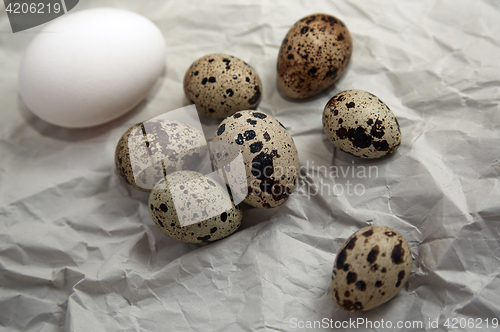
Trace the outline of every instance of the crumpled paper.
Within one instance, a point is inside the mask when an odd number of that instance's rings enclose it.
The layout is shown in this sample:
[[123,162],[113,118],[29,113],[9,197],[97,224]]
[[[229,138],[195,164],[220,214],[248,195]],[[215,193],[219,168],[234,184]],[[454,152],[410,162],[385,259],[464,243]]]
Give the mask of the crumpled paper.
[[[444,331],[455,327],[464,330],[492,330],[495,319],[500,319],[500,180],[500,69],[498,65],[500,45],[499,3],[493,0],[394,0],[388,1],[348,0],[307,2],[250,0],[242,1],[81,1],[73,11],[102,6],[126,8],[151,18],[164,33],[167,50],[165,73],[146,100],[127,115],[96,128],[70,130],[49,125],[28,111],[17,94],[18,70],[22,53],[41,26],[12,35],[4,9],[0,13],[0,325],[7,331],[251,331],[259,330],[321,331],[343,326],[347,330]],[[148,194],[136,191],[117,178],[112,158],[117,140],[130,125],[190,104],[183,93],[182,81],[186,68],[199,57],[214,52],[230,53],[250,63],[262,78],[264,89],[259,109],[278,118],[288,128],[297,145],[301,166],[299,188],[280,208],[261,210],[244,206],[243,227],[228,238],[207,245],[185,244],[162,235],[150,218],[146,206]],[[414,258],[413,272],[406,287],[391,301],[368,312],[352,313],[341,311],[332,298],[330,284],[332,268],[339,247],[350,234],[369,224],[393,227],[408,239]],[[310,99],[298,102],[283,97],[277,90],[275,69],[279,46],[288,29],[301,17],[316,12],[331,13],[347,23],[354,40],[353,56],[345,74],[335,86]],[[400,120],[403,144],[393,156],[382,160],[362,161],[335,149],[322,132],[321,115],[326,102],[337,92],[353,88],[368,90],[386,102]],[[204,132],[210,140],[219,121],[201,116]],[[365,325],[352,325],[365,320]]]

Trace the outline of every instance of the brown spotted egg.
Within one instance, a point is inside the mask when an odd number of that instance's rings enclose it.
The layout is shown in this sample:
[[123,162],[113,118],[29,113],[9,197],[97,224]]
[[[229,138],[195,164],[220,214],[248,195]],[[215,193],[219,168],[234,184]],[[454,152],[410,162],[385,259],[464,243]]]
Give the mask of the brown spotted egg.
[[361,90],[347,90],[339,93],[332,97],[324,108],[323,117],[323,126],[326,134],[336,147],[355,156],[363,158],[380,158],[396,150],[401,145],[401,130],[397,119],[394,114],[385,103],[376,96],[368,92]]
[[290,28],[281,45],[278,56],[277,73],[278,86],[285,95],[294,98],[304,98],[312,96],[332,85],[339,79],[345,70],[351,57],[353,47],[350,32],[343,22],[334,16],[319,13],[307,16],[298,21]]
[[393,229],[385,226],[368,226],[358,231],[348,238],[341,248],[335,260],[332,278],[332,291],[337,304],[346,311],[365,311],[378,306],[392,299],[402,288],[409,278],[412,267],[412,257],[410,248],[403,236]]
[[202,132],[188,125],[177,121],[154,119],[133,126],[126,131],[119,140],[115,150],[115,166],[120,177],[127,183],[136,189],[149,192],[157,182],[165,175],[178,170],[196,170],[207,151],[206,140]]
[[178,171],[168,175],[157,183],[150,194],[148,203],[150,216],[163,233],[180,241],[194,243],[215,241],[224,238],[236,231],[241,224],[242,212],[240,206],[235,206],[230,195],[220,184],[211,178],[198,172],[188,171]]
[[257,73],[248,63],[234,56],[225,54],[210,54],[200,58],[193,63],[187,71],[184,77],[184,91],[186,96],[195,104],[198,111],[212,117],[219,118],[224,118],[240,110],[255,109],[261,99],[262,89],[262,83]]
[[[214,148],[212,152],[214,156],[214,162],[217,169],[224,169],[228,182],[235,182],[240,184],[236,190],[232,188],[233,194],[247,203],[255,207],[269,208],[278,206],[284,203],[295,189],[297,180],[299,167],[297,150],[292,138],[284,126],[275,118],[262,112],[248,110],[235,113],[222,121],[217,130],[213,140]],[[236,159],[240,156],[242,167],[238,167],[238,163],[229,163],[229,159]],[[234,152],[235,148],[241,155],[235,156]],[[241,178],[243,178],[243,185],[241,185]]]

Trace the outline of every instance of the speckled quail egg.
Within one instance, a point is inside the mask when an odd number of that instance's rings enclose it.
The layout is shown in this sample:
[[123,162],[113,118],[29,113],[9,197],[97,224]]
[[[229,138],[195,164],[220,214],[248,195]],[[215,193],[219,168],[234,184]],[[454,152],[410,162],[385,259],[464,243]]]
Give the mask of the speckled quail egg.
[[345,70],[350,60],[353,48],[350,32],[344,23],[334,16],[319,13],[304,17],[292,26],[285,37],[281,45],[278,56],[277,73],[278,86],[285,95],[294,98],[304,98],[312,96],[332,85],[339,79]]
[[202,132],[188,125],[177,121],[154,119],[133,126],[126,131],[119,140],[115,150],[115,166],[120,177],[127,183],[136,189],[149,192],[157,182],[165,175],[178,170],[196,170],[207,151],[207,142]]
[[219,183],[207,176],[193,171],[178,171],[168,175],[157,183],[151,192],[148,202],[150,215],[162,232],[180,241],[194,243],[215,241],[234,233],[241,224],[242,212],[240,206],[235,206],[230,195]]
[[184,77],[184,91],[186,96],[195,104],[198,111],[212,117],[219,118],[224,118],[240,110],[255,109],[261,99],[262,89],[262,83],[257,73],[248,63],[234,56],[225,54],[209,54],[198,59],[188,69]]
[[409,278],[412,267],[412,257],[410,248],[403,236],[393,229],[385,226],[368,226],[358,231],[348,238],[341,248],[335,260],[332,278],[332,287],[333,295],[338,305],[346,311],[365,311],[378,306],[392,299],[402,288]]
[[361,90],[347,90],[339,93],[332,97],[324,108],[323,117],[323,126],[326,134],[336,147],[355,156],[366,158],[380,158],[396,150],[401,145],[401,130],[397,119],[394,114],[385,103],[376,96],[368,92]]
[[[284,126],[275,118],[262,112],[246,110],[237,113],[224,119],[219,126],[213,139],[214,147],[213,153],[215,166],[218,170],[224,168],[227,177],[236,179],[242,175],[246,177],[245,185],[239,187],[241,191],[232,192],[237,198],[242,192],[244,196],[244,202],[255,207],[267,208],[279,206],[284,203],[295,189],[297,180],[299,167],[297,150],[292,138]],[[228,151],[230,156],[235,147],[241,152],[242,161],[244,165],[243,169],[236,167],[226,167],[228,163],[227,157]]]

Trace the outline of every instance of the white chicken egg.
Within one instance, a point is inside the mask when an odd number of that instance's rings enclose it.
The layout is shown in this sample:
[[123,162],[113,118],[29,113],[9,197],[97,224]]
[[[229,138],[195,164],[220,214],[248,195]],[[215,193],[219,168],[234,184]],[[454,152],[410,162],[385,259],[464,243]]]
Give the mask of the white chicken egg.
[[65,15],[48,24],[31,42],[26,50],[21,63],[19,77],[19,91],[23,101],[32,112],[45,121],[60,126],[73,128],[95,126],[119,117],[133,108],[144,98],[160,76],[164,67],[165,49],[164,39],[159,29],[148,19],[135,13],[119,9],[105,8],[96,8]]

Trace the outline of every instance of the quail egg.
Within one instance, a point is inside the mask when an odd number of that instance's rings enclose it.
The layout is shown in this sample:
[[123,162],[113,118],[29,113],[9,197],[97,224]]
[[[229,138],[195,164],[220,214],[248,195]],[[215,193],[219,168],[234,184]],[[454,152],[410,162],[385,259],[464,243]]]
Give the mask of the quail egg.
[[[297,180],[299,167],[297,150],[293,140],[287,130],[276,118],[259,111],[246,110],[233,114],[222,121],[217,130],[213,140],[214,146],[214,162],[217,169],[224,169],[228,178],[237,179],[233,182],[241,182],[238,178],[244,177],[244,185],[240,185],[238,190],[232,193],[237,197],[243,193],[244,202],[255,207],[267,208],[279,206],[284,203],[295,189]],[[231,151],[236,148],[241,154],[243,168],[229,167],[228,158],[233,158]]]
[[403,236],[393,229],[385,226],[368,226],[358,231],[348,238],[337,255],[333,269],[332,284],[333,295],[338,305],[346,311],[365,311],[376,307],[392,299],[402,288],[409,278],[412,267],[412,257],[410,248]]
[[207,176],[193,171],[178,171],[168,175],[157,183],[151,192],[148,201],[150,216],[163,233],[180,241],[194,243],[215,241],[224,238],[236,231],[241,224],[242,212],[240,206],[235,206],[230,195],[218,182]]
[[372,159],[382,157],[396,150],[401,145],[401,130],[397,119],[394,114],[385,103],[376,96],[368,92],[361,90],[347,90],[339,93],[332,97],[324,108],[323,117],[323,126],[326,134],[336,147],[355,156]]
[[120,177],[134,188],[143,191],[150,191],[157,182],[164,176],[177,170],[196,170],[208,150],[206,140],[202,132],[188,125],[177,121],[154,119],[133,126],[126,131],[119,140],[115,150],[115,166]]
[[198,111],[212,117],[219,118],[224,118],[238,111],[256,108],[261,99],[262,91],[262,83],[256,71],[246,62],[234,56],[225,54],[209,54],[198,59],[188,69],[184,77],[184,91],[186,96],[195,104]]
[[342,21],[335,17],[327,14],[318,13],[304,17],[292,26],[283,40],[279,51],[277,69],[277,79],[280,90],[286,95],[293,98],[304,98],[312,96],[332,85],[339,79],[345,70],[350,60],[353,48],[351,36],[347,27]]

